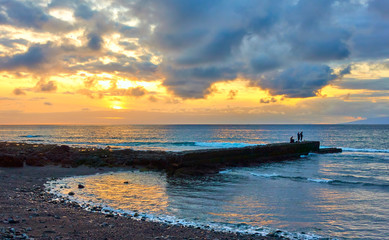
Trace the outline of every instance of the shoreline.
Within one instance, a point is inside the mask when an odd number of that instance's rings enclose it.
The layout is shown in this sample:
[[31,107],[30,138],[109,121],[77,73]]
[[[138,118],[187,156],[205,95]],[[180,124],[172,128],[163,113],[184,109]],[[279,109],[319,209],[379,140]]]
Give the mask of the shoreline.
[[75,204],[51,201],[54,196],[45,192],[43,185],[50,179],[110,172],[124,170],[130,168],[91,168],[83,166],[75,168],[65,168],[49,165],[41,167],[26,166],[22,168],[0,168],[0,205],[2,210],[0,214],[0,239],[18,236],[22,239],[144,239],[256,239],[282,239],[277,237],[238,234],[234,233],[227,233],[188,227],[145,221],[141,221],[119,216],[105,215],[101,213],[87,211]]

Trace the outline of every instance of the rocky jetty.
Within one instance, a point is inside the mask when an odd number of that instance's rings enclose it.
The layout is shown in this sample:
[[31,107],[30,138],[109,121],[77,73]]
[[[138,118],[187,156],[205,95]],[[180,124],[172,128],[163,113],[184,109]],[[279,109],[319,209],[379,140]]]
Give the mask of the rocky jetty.
[[316,141],[305,141],[296,143],[281,143],[235,148],[197,150],[177,152],[159,151],[137,151],[129,149],[119,150],[114,150],[108,147],[104,149],[98,148],[92,148],[70,147],[65,145],[35,144],[22,143],[0,142],[0,166],[5,167],[21,167],[25,164],[30,166],[60,165],[63,167],[76,167],[82,165],[97,167],[129,166],[144,169],[155,169],[164,170],[170,175],[176,176],[197,175],[203,175],[217,172],[221,169],[228,167],[241,166],[245,166],[267,162],[278,161],[295,158],[299,158],[302,155],[306,155],[311,152],[324,153],[333,153],[340,149],[320,149],[320,142]]

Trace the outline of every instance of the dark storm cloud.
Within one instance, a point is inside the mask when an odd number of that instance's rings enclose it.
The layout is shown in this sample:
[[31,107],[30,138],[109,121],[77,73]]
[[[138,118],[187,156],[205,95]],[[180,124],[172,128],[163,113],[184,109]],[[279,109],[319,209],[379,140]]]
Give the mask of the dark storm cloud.
[[[258,0],[165,0],[120,0],[104,1],[98,6],[91,1],[77,0],[52,0],[46,7],[43,2],[7,0],[0,0],[0,23],[55,34],[77,30],[84,30],[83,48],[72,44],[72,40],[62,38],[62,46],[50,44],[35,45],[30,43],[19,43],[30,47],[26,52],[0,57],[0,70],[14,70],[22,66],[36,72],[37,67],[47,66],[42,73],[52,69],[69,73],[83,69],[92,73],[106,72],[143,79],[155,79],[163,74],[166,78],[163,83],[175,95],[185,98],[201,98],[208,94],[213,83],[242,77],[275,95],[285,95],[291,97],[309,97],[336,78],[340,78],[348,71],[336,75],[330,67],[364,60],[389,58],[389,2],[380,0],[361,1],[355,0],[336,1],[332,0]],[[120,53],[113,53],[106,49],[104,40],[117,33],[121,33],[120,45],[129,50],[145,53],[135,59]],[[76,22],[66,23],[48,14],[51,9],[65,9],[73,13]],[[102,56],[112,57],[115,61],[106,65],[98,59]],[[0,44],[11,48],[17,43],[1,39]],[[155,64],[150,60],[156,56],[162,59],[161,64]],[[127,25],[134,19],[139,22],[135,25]],[[105,8],[100,7],[107,4]]]
[[87,20],[92,18],[95,13],[96,12],[92,11],[90,7],[85,4],[80,4],[76,9],[74,13],[75,16]]
[[13,0],[0,0],[0,4],[5,10],[7,14],[8,18],[8,23],[14,25],[23,27],[27,27],[40,29],[44,23],[48,22],[50,17],[39,7],[35,5],[31,2],[21,2]]
[[333,80],[334,80],[340,76],[334,74],[331,68],[327,66],[323,65],[302,64],[295,67],[291,67],[273,75],[264,76],[262,80],[260,80],[259,85],[264,88],[269,90],[271,94],[276,95],[285,95],[292,98],[297,97],[311,97],[316,95],[316,91],[329,84]]
[[87,44],[90,49],[95,50],[100,50],[102,48],[103,40],[101,36],[95,33],[91,33],[87,35],[88,41],[88,43]]
[[13,69],[20,67],[33,68],[34,68],[45,62],[49,61],[45,53],[44,47],[46,46],[42,45],[35,45],[30,47],[27,51],[27,52],[19,54],[16,54],[10,57],[6,57],[0,58],[0,70]]
[[205,67],[201,68],[193,68],[179,69],[167,68],[166,71],[167,76],[166,77],[165,84],[173,91],[180,96],[184,96],[190,98],[200,98],[209,93],[208,89],[211,83],[222,80],[232,80],[236,78],[237,70],[232,68],[224,67]]
[[[155,29],[148,38],[144,38],[144,43],[148,44],[163,53],[164,63],[161,69],[166,75],[165,86],[179,96],[193,98],[201,98],[211,90],[207,89],[215,82],[234,79],[239,75],[244,76],[259,86],[270,90],[274,94],[285,94],[291,97],[313,96],[316,91],[330,82],[332,78],[320,78],[324,70],[318,66],[309,68],[310,77],[301,78],[286,76],[294,66],[303,65],[300,69],[302,76],[307,71],[301,70],[314,65],[326,65],[326,61],[342,60],[350,57],[350,48],[348,42],[351,36],[350,31],[338,24],[334,15],[336,2],[331,0],[309,1],[305,0],[297,1],[256,1],[252,0],[232,1],[228,0],[218,1],[176,1],[172,0],[167,3],[159,1],[149,1],[147,5],[140,1],[133,1],[130,12],[136,16],[146,25],[155,24]],[[288,85],[297,86],[304,82],[304,88],[300,90],[290,88]],[[200,71],[207,72],[204,76],[198,75]],[[260,77],[263,81],[256,81]],[[276,72],[285,72],[277,75]],[[255,74],[264,74],[259,77]],[[328,72],[333,71],[328,68]],[[225,69],[229,70],[223,73]]]
[[44,31],[53,33],[57,33],[66,32],[72,30],[72,25],[68,23],[56,18],[49,15],[48,10],[40,5],[33,1],[27,1],[5,0],[0,0],[0,5],[4,11],[2,13],[0,10],[0,24],[8,25],[16,27],[32,29],[38,31]]
[[226,60],[227,58],[231,57],[232,51],[234,47],[238,47],[245,33],[242,31],[230,31],[228,30],[219,32],[210,42],[204,45],[197,48],[192,49],[182,56],[177,58],[176,63],[186,65],[198,64],[202,64],[209,63]]
[[260,55],[258,56],[253,58],[250,62],[251,67],[255,70],[255,72],[261,73],[267,71],[276,69],[281,66],[282,63],[275,57],[271,57],[266,55]]

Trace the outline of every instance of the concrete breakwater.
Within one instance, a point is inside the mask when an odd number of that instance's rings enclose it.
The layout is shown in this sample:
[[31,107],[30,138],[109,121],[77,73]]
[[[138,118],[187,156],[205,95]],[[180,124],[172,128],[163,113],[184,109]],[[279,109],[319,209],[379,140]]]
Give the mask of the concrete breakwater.
[[[108,147],[104,149],[98,148],[87,148],[52,145],[46,144],[13,143],[3,142],[0,143],[0,167],[23,167],[24,164],[34,166],[43,166],[52,164],[67,167],[76,167],[80,165],[85,165],[94,167],[111,166],[130,166],[142,169],[155,169],[164,170],[170,175],[178,176],[195,175],[201,175],[218,172],[219,170],[227,167],[244,166],[301,157],[301,155],[306,155],[311,152],[316,152],[320,153],[320,142],[316,141],[305,141],[297,143],[278,143],[272,144],[251,146],[239,148],[230,148],[184,151],[179,152],[157,151],[137,151],[129,149],[121,150],[113,150]],[[329,153],[339,151],[339,149],[324,151],[323,153]]]
[[176,175],[197,175],[210,172],[218,171],[223,168],[230,167],[245,166],[263,163],[267,162],[280,161],[294,158],[298,158],[302,155],[306,155],[312,152],[319,152],[320,141],[303,141],[305,142],[293,143],[276,143],[272,144],[251,146],[239,148],[216,149],[202,150],[184,151],[171,154],[174,155],[169,159],[168,172],[173,173]]

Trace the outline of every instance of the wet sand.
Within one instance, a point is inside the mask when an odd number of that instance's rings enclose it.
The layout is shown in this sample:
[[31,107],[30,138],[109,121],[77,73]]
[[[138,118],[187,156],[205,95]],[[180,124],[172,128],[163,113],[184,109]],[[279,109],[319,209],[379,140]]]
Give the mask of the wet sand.
[[57,166],[36,167],[26,166],[22,168],[0,168],[0,239],[123,239],[220,239],[279,239],[271,237],[265,237],[216,232],[212,231],[143,221],[139,221],[123,217],[103,214],[95,212],[89,212],[75,205],[51,201],[52,196],[44,192],[43,185],[48,179],[79,175],[86,175],[118,170],[123,170],[123,168],[90,168],[82,166],[75,168],[64,168]]

